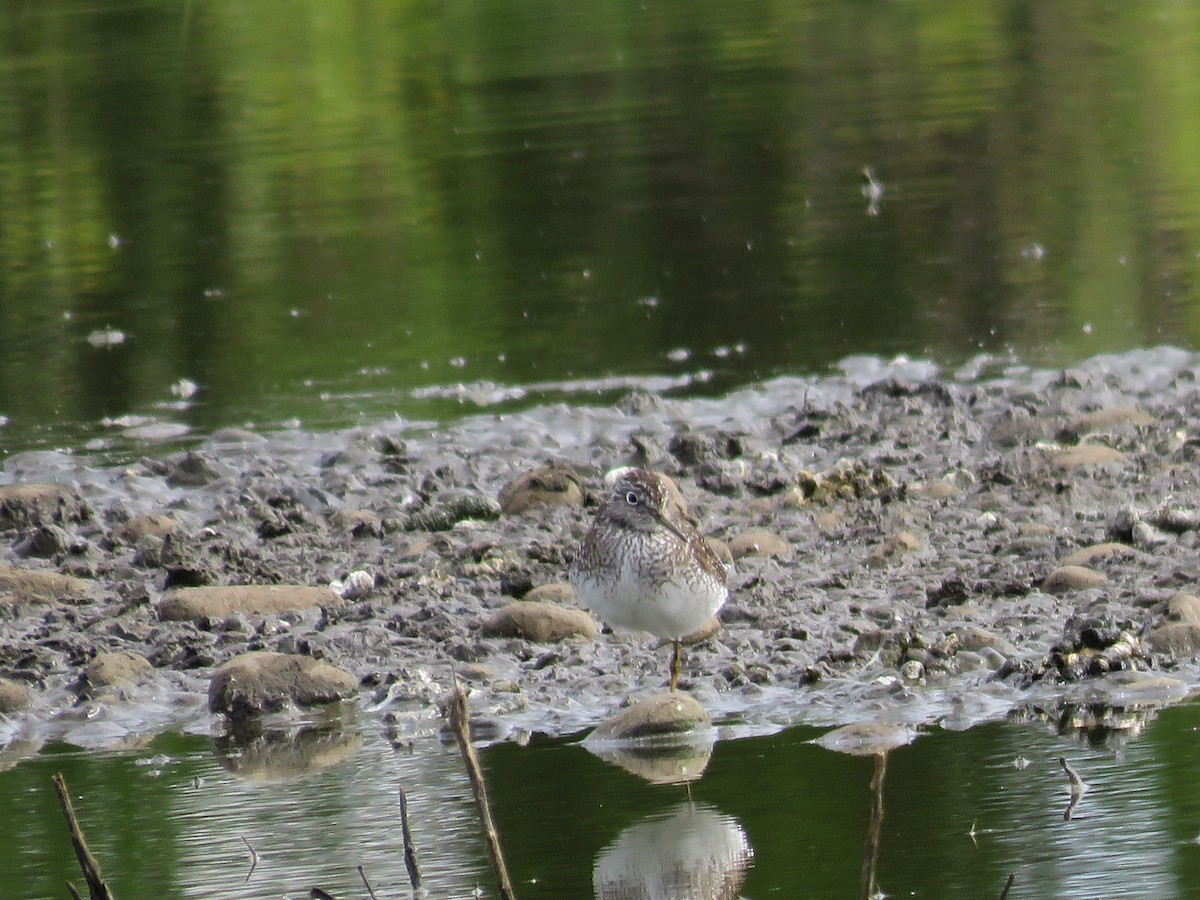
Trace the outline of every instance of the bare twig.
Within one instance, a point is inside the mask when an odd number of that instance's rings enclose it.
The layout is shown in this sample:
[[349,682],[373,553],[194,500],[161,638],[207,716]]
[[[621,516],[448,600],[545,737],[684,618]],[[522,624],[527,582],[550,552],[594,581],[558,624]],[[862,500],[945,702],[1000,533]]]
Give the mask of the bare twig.
[[1010,889],[1015,879],[1015,873],[1009,873],[1004,887],[999,897],[999,900],[1006,900]]
[[1075,809],[1087,790],[1088,786],[1070,764],[1066,761],[1065,757],[1060,757],[1059,762],[1068,777],[1070,784],[1070,800],[1063,814],[1064,820],[1070,821]]
[[482,772],[470,739],[467,701],[465,693],[456,683],[450,706],[450,727],[458,742],[471,783],[485,834],[486,843],[502,900],[514,900],[515,896],[503,856],[499,836],[494,824]]
[[[77,859],[87,882],[90,900],[113,900],[113,896],[104,880],[98,864],[88,848],[84,836],[74,813],[65,781],[61,774],[54,774],[52,778],[66,821]],[[79,895],[72,886],[68,885],[74,896]]]
[[363,866],[359,864],[356,868],[359,875],[371,899],[372,900],[378,900],[365,874]]
[[251,855],[252,861],[251,866],[245,878],[243,883],[248,883],[258,863],[258,854],[243,835],[241,839],[248,849]]
[[82,900],[82,898],[78,891],[71,882],[68,881],[66,884],[68,890],[73,900]]
[[405,791],[402,786],[398,788],[403,842],[404,848],[404,860],[414,894],[420,891],[422,884],[422,880],[416,857],[415,848],[410,829],[407,810],[407,797]]

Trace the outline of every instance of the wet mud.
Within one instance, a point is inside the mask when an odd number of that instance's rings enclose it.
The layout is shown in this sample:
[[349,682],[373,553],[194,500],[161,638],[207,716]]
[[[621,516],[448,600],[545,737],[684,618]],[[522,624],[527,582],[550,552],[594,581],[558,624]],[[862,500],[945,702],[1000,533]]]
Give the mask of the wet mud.
[[[754,733],[801,721],[962,728],[1021,709],[1052,717],[1097,704],[1159,702],[1188,694],[1200,645],[1198,429],[1200,358],[1171,349],[1093,359],[1069,371],[1039,371],[987,361],[950,373],[926,363],[854,359],[828,377],[775,379],[718,399],[675,399],[637,390],[606,406],[553,405],[505,415],[475,415],[439,429],[396,421],[339,434],[219,432],[188,451],[104,466],[62,453],[25,453],[5,459],[0,485],[0,740],[14,754],[54,737],[85,746],[129,746],[166,729],[221,730],[210,694],[217,669],[252,650],[308,657],[348,674],[356,688],[329,695],[353,715],[376,717],[398,743],[436,730],[455,679],[468,688],[479,727],[496,739],[583,730],[666,685],[670,648],[642,634],[615,633],[579,613],[564,577],[610,468],[634,463],[672,475],[692,518],[730,559],[730,595],[714,631],[687,649],[680,685],[722,728]],[[246,601],[187,589],[275,585],[299,600]]]

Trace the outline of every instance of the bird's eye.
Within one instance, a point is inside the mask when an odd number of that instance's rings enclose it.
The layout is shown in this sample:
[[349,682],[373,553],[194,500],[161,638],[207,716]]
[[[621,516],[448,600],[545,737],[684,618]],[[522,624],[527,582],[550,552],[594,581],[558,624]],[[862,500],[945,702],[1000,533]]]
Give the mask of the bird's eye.
[[630,491],[625,494],[625,499],[628,504],[632,506],[638,505],[640,501],[639,495],[634,491]]

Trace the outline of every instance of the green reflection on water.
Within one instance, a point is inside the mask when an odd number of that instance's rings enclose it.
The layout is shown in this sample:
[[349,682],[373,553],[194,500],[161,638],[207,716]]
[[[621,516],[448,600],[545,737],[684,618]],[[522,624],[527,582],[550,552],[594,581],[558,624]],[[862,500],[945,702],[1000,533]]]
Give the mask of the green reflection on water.
[[[364,723],[361,747],[284,779],[228,769],[206,737],[163,735],[141,749],[125,752],[78,752],[56,745],[0,774],[0,792],[11,823],[0,834],[0,871],[5,872],[5,897],[63,897],[63,879],[81,882],[49,776],[64,772],[83,827],[119,898],[178,896],[230,897],[300,895],[317,885],[337,896],[362,896],[355,865],[363,865],[380,896],[409,896],[395,797],[396,784],[406,787],[418,857],[432,896],[465,896],[479,883],[494,897],[470,793],[457,753],[427,737],[409,751],[394,751],[370,723]],[[877,883],[889,896],[997,897],[1010,871],[1022,898],[1091,898],[1103,878],[1103,897],[1188,897],[1195,882],[1200,813],[1195,743],[1200,707],[1192,703],[1164,710],[1137,737],[1057,735],[1046,723],[995,722],[960,733],[933,729],[888,757]],[[704,775],[689,787],[650,784],[593,756],[573,740],[535,738],[525,747],[510,743],[485,748],[482,760],[514,882],[520,898],[593,897],[593,880],[631,871],[650,884],[674,858],[688,861],[693,872],[712,861],[743,896],[858,896],[870,814],[872,759],[836,754],[810,742],[818,730],[798,727],[775,735],[718,741]],[[1091,786],[1069,823],[1062,819],[1069,792],[1057,757],[1066,755]],[[253,874],[244,836],[262,856]],[[282,759],[296,755],[285,743]]]
[[[246,420],[344,424],[362,415],[451,413],[410,398],[413,387],[484,379],[507,383],[712,368],[711,391],[778,372],[816,371],[849,352],[912,353],[955,362],[983,348],[1052,363],[1145,344],[1197,345],[1200,188],[1194,165],[1200,145],[1200,12],[1191,5],[1067,2],[1046,8],[1019,3],[668,2],[651,4],[370,4],[89,3],[68,1],[0,9],[0,405],[5,443],[80,442],[103,416],[152,411],[181,376],[201,384],[197,403],[174,414],[199,431]],[[869,163],[886,187],[880,216],[867,216],[858,174]],[[121,346],[96,350],[84,338],[105,325],[128,334]],[[679,347],[693,352],[685,363],[665,357]],[[746,354],[710,355],[738,343]]]

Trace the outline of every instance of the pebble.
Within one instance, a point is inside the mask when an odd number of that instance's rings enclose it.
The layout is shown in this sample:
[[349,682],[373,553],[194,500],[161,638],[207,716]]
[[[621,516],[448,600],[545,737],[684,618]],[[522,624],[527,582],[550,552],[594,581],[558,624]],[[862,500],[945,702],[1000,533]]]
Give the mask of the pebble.
[[48,603],[53,602],[79,603],[94,597],[94,586],[91,581],[44,570],[15,567],[0,564],[0,597],[8,595],[20,602]]
[[11,714],[28,705],[32,698],[32,694],[26,686],[20,682],[0,676],[0,714]]
[[127,544],[135,544],[147,536],[158,537],[164,537],[179,528],[179,522],[166,514],[144,514],[132,518],[113,529],[112,536],[114,540]]
[[623,741],[652,738],[660,738],[689,732],[708,725],[710,721],[706,712],[699,702],[689,695],[677,692],[657,694],[630,705],[598,726],[590,735],[589,740],[610,741]]
[[584,492],[578,475],[572,469],[556,466],[543,466],[522,473],[502,487],[498,496],[500,509],[506,515],[524,514],[546,506],[583,506]]
[[57,523],[82,521],[89,517],[91,511],[71,486],[55,483],[23,483],[19,484],[0,485],[0,530],[11,528],[22,528],[42,524],[45,519]]
[[1110,541],[1084,547],[1072,552],[1061,561],[1063,566],[1085,566],[1097,560],[1103,560],[1116,556],[1132,556],[1137,555],[1136,549],[1124,543]]
[[788,543],[781,538],[767,531],[759,530],[753,530],[738,534],[728,542],[728,548],[734,559],[738,559],[746,557],[761,557],[765,558],[779,556],[787,553],[790,548]]
[[1069,470],[1085,466],[1108,467],[1116,467],[1124,464],[1127,458],[1125,454],[1113,448],[1097,443],[1085,443],[1062,449],[1052,455],[1051,462],[1057,468]]
[[233,613],[272,613],[340,604],[342,600],[331,588],[300,585],[244,585],[240,586],[191,587],[172,589],[166,593],[157,606],[159,618],[164,621],[198,621],[211,618],[223,618]]
[[1053,570],[1043,581],[1041,586],[1043,591],[1052,594],[1062,594],[1067,592],[1095,587],[1104,584],[1107,580],[1104,575],[1089,568],[1077,565],[1064,565]]
[[103,688],[128,686],[143,680],[153,669],[152,664],[142,655],[132,651],[118,650],[99,654],[90,661],[84,672],[84,691],[89,694]]
[[1186,592],[1178,592],[1167,601],[1167,619],[1188,624],[1200,625],[1200,597]]
[[598,633],[597,625],[590,615],[583,610],[566,608],[543,602],[523,600],[509,603],[495,613],[484,622],[481,630],[485,637],[518,637],[537,643],[547,643],[571,637],[594,638]]
[[1085,435],[1096,432],[1151,426],[1157,422],[1155,418],[1132,406],[1114,406],[1100,409],[1080,415],[1069,422],[1060,432],[1059,439],[1067,441],[1077,441]]
[[209,686],[208,699],[210,711],[238,718],[283,710],[289,706],[309,706],[327,704],[355,696],[359,684],[352,675],[327,663],[304,655],[279,653],[268,651],[251,651],[232,658],[218,667],[214,672]]
[[1195,656],[1200,649],[1200,624],[1189,622],[1169,622],[1152,629],[1146,638],[1153,652],[1167,654],[1177,659]]
[[565,604],[577,602],[575,591],[569,582],[554,582],[534,587],[522,596],[523,602],[540,602],[552,604]]

